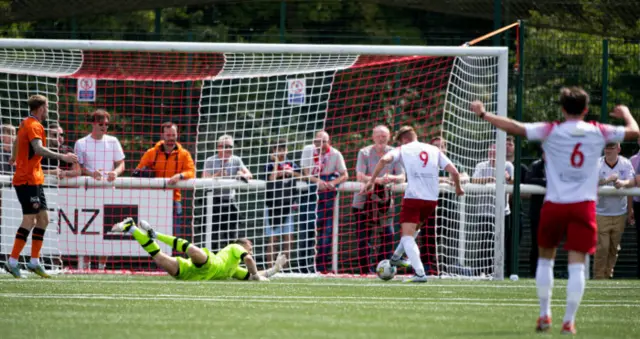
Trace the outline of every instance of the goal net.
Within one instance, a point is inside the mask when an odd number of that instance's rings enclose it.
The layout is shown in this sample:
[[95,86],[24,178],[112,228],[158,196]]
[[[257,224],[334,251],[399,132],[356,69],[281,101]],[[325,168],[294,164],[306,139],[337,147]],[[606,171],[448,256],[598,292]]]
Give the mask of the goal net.
[[[467,107],[475,99],[483,100],[491,112],[506,114],[506,49],[479,47],[406,47],[154,43],[0,40],[0,108],[3,124],[17,127],[28,114],[27,96],[41,93],[49,98],[50,115],[46,123],[48,145],[57,150],[75,150],[84,162],[85,174],[75,177],[71,168],[63,168],[66,178],[47,177],[46,192],[50,220],[42,256],[47,269],[67,269],[76,272],[158,272],[156,265],[132,237],[108,232],[113,224],[127,217],[147,220],[160,232],[177,235],[216,252],[238,237],[250,238],[259,268],[270,266],[279,251],[288,254],[290,261],[284,272],[303,273],[371,274],[378,261],[389,257],[398,240],[400,203],[404,186],[401,166],[391,167],[374,194],[358,195],[362,178],[370,174],[377,160],[394,142],[371,137],[375,126],[386,126],[392,134],[402,125],[412,125],[423,142],[440,142],[460,171],[472,177],[480,165],[499,173],[504,172],[504,135],[472,116]],[[422,231],[418,239],[427,273],[438,276],[502,278],[503,229],[505,204],[503,176],[491,174],[499,179],[491,184],[466,184],[466,196],[458,199],[444,180],[438,212]],[[3,165],[0,237],[0,261],[8,259],[22,214],[11,183],[12,169]],[[106,134],[117,139],[124,153],[95,146],[106,128]],[[177,125],[177,147],[165,148],[165,122]],[[178,149],[191,155],[195,166],[194,179],[187,174],[185,158],[176,156]],[[108,172],[123,159],[124,171],[113,181],[108,181]],[[98,108],[111,114],[108,123],[90,118]],[[147,151],[154,155],[143,170],[134,171]],[[10,136],[3,135],[3,154],[10,153]],[[181,173],[187,176],[174,185],[168,183],[169,177]],[[181,255],[168,246],[160,245],[163,252]],[[99,181],[87,175],[97,170],[102,176]],[[28,244],[20,259],[29,260]],[[59,165],[47,163],[50,170]]]

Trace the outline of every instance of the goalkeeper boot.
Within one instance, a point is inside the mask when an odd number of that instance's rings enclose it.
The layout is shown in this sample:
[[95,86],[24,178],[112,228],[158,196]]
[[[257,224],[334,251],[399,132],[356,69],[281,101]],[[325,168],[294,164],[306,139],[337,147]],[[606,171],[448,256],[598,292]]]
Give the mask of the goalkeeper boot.
[[561,334],[571,335],[575,335],[577,333],[575,328],[575,324],[569,321],[565,322],[564,322],[562,326]]
[[390,265],[392,266],[406,268],[411,267],[410,261],[405,259],[397,259],[397,260],[392,257],[390,260]]
[[20,279],[21,277],[21,273],[19,268],[18,265],[12,266],[8,263],[5,263],[5,270],[17,279]]
[[147,221],[143,220],[139,220],[139,222],[137,226],[140,229],[146,232],[150,239],[156,239],[157,237],[156,233],[155,231]]
[[48,274],[46,272],[42,266],[41,264],[35,264],[29,263],[26,265],[28,270],[41,277],[47,279],[52,277]]
[[123,233],[128,232],[131,227],[136,225],[133,219],[134,218],[129,217],[116,224],[111,228],[111,232],[119,233]]
[[419,275],[415,275],[407,279],[403,280],[403,283],[423,283],[427,282],[427,278],[426,275],[418,276]]
[[550,316],[546,315],[547,316],[542,316],[538,318],[536,328],[536,332],[542,333],[543,332],[549,332],[551,328],[552,321]]

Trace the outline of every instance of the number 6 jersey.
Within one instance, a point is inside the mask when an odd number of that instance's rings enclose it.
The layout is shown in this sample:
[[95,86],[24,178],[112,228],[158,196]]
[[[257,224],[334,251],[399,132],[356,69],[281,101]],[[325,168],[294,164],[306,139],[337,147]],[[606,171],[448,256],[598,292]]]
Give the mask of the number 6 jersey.
[[393,163],[400,161],[404,168],[407,178],[407,189],[406,187],[404,198],[425,200],[430,201],[437,201],[439,192],[439,172],[452,162],[436,147],[429,144],[413,141],[389,152],[393,157]]
[[572,203],[588,201],[597,201],[598,177],[598,162],[606,142],[621,142],[624,138],[625,130],[624,126],[613,126],[590,122],[572,120],[559,123],[553,123],[545,122],[524,124],[526,131],[526,137],[530,140],[541,140],[543,149],[545,153],[545,166],[547,181],[547,189],[545,200],[556,203]]

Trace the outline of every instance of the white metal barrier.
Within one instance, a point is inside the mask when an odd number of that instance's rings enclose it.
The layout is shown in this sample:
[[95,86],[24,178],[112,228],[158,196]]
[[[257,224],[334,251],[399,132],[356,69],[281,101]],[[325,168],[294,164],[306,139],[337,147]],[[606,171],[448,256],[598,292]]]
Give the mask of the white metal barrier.
[[[244,191],[264,191],[266,187],[266,181],[260,180],[252,180],[247,183],[241,181],[229,179],[194,179],[181,181],[174,185],[168,185],[168,179],[162,178],[143,178],[121,177],[112,182],[98,181],[89,177],[83,177],[60,179],[52,177],[46,177],[46,185],[79,188],[104,187],[111,187],[121,189],[150,189],[148,188],[171,190],[176,188],[185,189],[207,189],[206,201],[209,208],[213,207],[213,194],[210,189],[217,188],[231,188]],[[358,182],[345,182],[337,188],[338,193],[336,197],[333,213],[332,256],[332,271],[338,272],[340,222],[340,194],[346,192],[358,192],[363,185]],[[599,195],[614,196],[640,195],[640,188],[622,189],[616,189],[612,187],[600,187]],[[495,185],[468,184],[463,187],[468,192],[482,193],[495,191]],[[466,221],[466,199],[463,195],[458,202],[459,226],[463,227]],[[544,187],[521,184],[521,194],[544,194],[546,191]],[[459,250],[459,259],[464,265],[465,249],[465,242],[463,229],[460,229]],[[0,175],[0,186],[10,186],[12,176]],[[406,184],[390,186],[392,191],[398,193],[404,192]],[[455,192],[454,188],[446,184],[440,184],[440,191]],[[207,226],[212,224],[212,211],[208,209],[206,213]],[[299,181],[298,186],[299,190],[304,191],[308,190],[308,184]],[[512,193],[513,185],[506,185],[506,192]],[[3,204],[3,208],[16,207],[10,204]]]

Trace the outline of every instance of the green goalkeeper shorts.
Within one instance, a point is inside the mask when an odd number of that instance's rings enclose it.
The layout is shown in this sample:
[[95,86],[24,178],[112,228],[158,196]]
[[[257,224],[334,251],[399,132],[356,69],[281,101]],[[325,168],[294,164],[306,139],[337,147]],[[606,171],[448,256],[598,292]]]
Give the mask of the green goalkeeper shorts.
[[191,281],[210,280],[219,271],[219,267],[213,262],[214,255],[206,248],[201,249],[207,254],[208,258],[207,262],[199,268],[193,263],[191,259],[187,259],[180,257],[176,257],[179,265],[179,270],[178,274],[175,278],[179,280],[187,280]]

